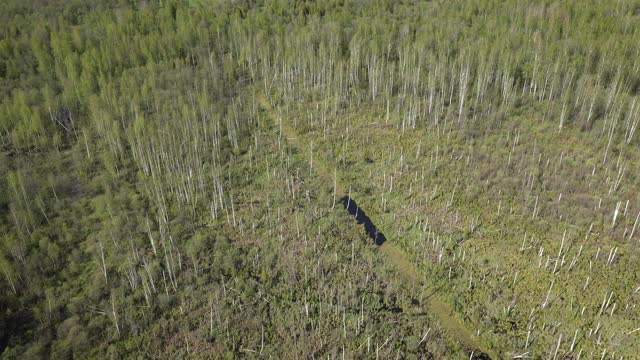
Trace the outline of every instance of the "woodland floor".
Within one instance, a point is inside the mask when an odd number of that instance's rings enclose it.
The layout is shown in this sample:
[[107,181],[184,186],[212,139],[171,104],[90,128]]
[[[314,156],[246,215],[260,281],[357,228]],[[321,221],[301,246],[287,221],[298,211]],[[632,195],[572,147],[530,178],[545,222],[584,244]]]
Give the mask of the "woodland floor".
[[[433,282],[421,275],[415,265],[409,261],[406,255],[393,243],[393,239],[387,239],[377,248],[392,265],[395,270],[406,283],[411,286],[422,287],[420,303],[411,311],[418,314],[425,311],[436,317],[442,329],[446,331],[448,336],[466,348],[475,359],[498,358],[492,351],[482,344],[472,333],[469,329],[470,325],[465,323],[456,315],[451,306],[441,299],[439,294],[440,288]],[[278,115],[269,101],[265,96],[261,94],[259,102],[268,119],[277,125],[290,146],[303,150],[300,144],[308,141],[288,123],[289,119],[285,119]],[[336,197],[348,196],[348,188],[341,180],[340,174],[335,170],[332,176],[331,165],[320,156],[313,158],[313,168],[316,176],[325,178],[327,183],[334,182]]]

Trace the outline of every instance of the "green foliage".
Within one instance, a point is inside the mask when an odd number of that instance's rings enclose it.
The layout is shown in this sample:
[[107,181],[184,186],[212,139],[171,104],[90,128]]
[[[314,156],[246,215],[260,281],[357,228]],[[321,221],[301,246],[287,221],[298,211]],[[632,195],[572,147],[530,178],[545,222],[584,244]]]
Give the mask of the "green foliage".
[[[633,60],[640,54],[638,2],[572,1],[314,1],[35,1],[0,1],[0,288],[0,350],[3,358],[136,357],[344,357],[469,358],[469,351],[458,344],[462,332],[437,323],[458,317],[483,347],[504,358],[529,352],[532,357],[573,357],[634,357],[637,352],[638,288],[638,141],[640,69]],[[337,190],[352,195],[400,253],[375,248],[348,215],[333,205]],[[424,298],[435,290],[438,304],[450,304],[456,314],[447,314]],[[426,291],[413,282],[424,276]]]

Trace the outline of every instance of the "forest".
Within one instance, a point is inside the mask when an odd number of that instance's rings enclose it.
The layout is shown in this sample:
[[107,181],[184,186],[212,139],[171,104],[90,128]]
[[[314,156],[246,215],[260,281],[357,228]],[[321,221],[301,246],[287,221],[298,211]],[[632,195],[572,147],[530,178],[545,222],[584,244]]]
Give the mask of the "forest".
[[640,348],[640,136],[640,0],[430,0],[0,0],[0,359],[246,358],[307,359],[637,359]]

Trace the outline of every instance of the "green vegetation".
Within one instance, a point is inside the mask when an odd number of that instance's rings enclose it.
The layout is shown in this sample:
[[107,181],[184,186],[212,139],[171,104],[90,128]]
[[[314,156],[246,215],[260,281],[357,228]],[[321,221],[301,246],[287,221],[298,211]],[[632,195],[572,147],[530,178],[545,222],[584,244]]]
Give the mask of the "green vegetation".
[[[640,1],[566,1],[313,1],[72,1],[8,0],[0,3],[0,352],[3,358],[79,358],[180,357],[211,358],[431,358],[468,359],[483,351],[495,358],[632,359],[640,352],[640,177],[639,126],[640,109]],[[378,248],[335,199],[350,193],[387,238]]]

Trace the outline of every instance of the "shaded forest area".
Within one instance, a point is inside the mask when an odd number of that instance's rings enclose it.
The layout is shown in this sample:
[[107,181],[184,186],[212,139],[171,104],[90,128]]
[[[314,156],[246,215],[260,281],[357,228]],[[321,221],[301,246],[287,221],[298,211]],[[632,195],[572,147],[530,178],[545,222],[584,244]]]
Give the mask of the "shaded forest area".
[[[470,358],[470,353],[425,305],[432,288],[483,346],[502,358],[599,359],[635,358],[640,348],[639,191],[640,53],[640,1],[368,1],[328,0],[314,1],[77,1],[0,1],[0,350],[2,358],[244,357],[313,358]],[[370,223],[401,251],[425,279],[426,289],[412,285],[335,200],[357,198]]]

